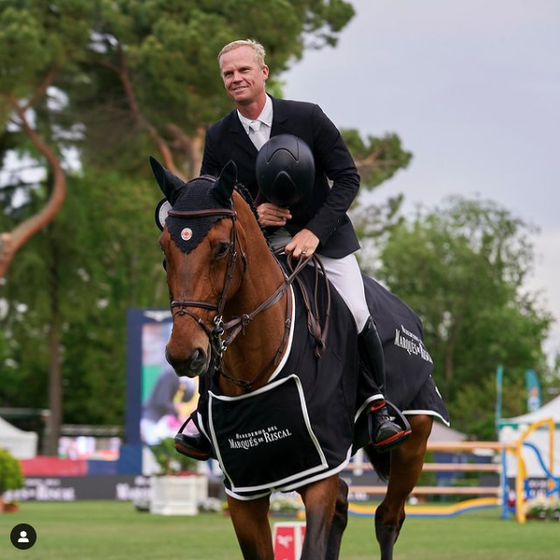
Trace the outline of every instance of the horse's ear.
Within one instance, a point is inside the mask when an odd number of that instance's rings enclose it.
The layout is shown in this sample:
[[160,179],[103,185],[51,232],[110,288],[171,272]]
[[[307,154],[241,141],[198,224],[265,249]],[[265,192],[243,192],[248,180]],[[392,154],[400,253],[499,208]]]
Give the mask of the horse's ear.
[[212,190],[212,194],[217,201],[226,206],[231,206],[231,199],[234,188],[237,181],[237,167],[234,161],[230,160],[224,167],[219,177],[214,184]]
[[173,205],[174,205],[185,183],[179,178],[173,174],[162,165],[154,158],[150,156],[150,161],[151,167],[157,182],[168,201]]

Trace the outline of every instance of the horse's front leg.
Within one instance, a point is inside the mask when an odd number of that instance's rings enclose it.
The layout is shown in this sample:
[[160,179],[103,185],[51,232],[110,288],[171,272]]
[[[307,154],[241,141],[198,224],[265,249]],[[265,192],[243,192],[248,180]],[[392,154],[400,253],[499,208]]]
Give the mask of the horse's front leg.
[[417,482],[422,470],[428,438],[431,432],[434,417],[422,415],[409,417],[412,430],[410,439],[391,451],[390,474],[386,496],[376,511],[375,518],[376,535],[380,546],[381,554],[381,560],[393,560],[393,548],[405,519],[404,507],[407,499]]
[[301,560],[325,560],[327,556],[327,551],[329,544],[339,489],[338,474],[312,484],[299,490],[305,506],[306,522],[306,533],[302,551]]
[[268,518],[269,504],[269,496],[249,501],[241,501],[228,496],[227,499],[233,525],[243,556],[244,560],[274,560],[274,555],[272,541],[272,536]]

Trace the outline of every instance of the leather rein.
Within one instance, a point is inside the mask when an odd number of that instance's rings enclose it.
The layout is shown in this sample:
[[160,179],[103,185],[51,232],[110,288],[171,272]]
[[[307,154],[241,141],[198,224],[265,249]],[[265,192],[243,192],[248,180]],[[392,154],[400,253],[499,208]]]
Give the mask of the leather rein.
[[[169,216],[180,218],[195,218],[217,216],[232,219],[232,226],[230,236],[228,254],[228,261],[225,276],[224,286],[216,304],[193,300],[172,300],[170,305],[173,318],[177,315],[182,316],[187,315],[194,319],[207,335],[210,343],[211,353],[210,374],[217,372],[221,375],[247,392],[251,391],[256,383],[262,378],[271,365],[277,366],[287,345],[290,331],[293,301],[288,293],[286,300],[286,318],[283,338],[277,351],[268,364],[250,381],[238,379],[225,370],[223,363],[223,356],[226,350],[236,338],[258,314],[276,304],[287,291],[291,284],[289,277],[276,289],[274,293],[250,313],[235,317],[224,323],[223,314],[226,303],[226,295],[231,282],[238,257],[236,246],[238,244],[243,266],[242,281],[247,269],[247,259],[239,240],[237,229],[237,213],[232,209],[210,209],[197,211],[185,211],[169,210]],[[189,308],[199,308],[216,312],[212,324],[208,324],[200,317]]]

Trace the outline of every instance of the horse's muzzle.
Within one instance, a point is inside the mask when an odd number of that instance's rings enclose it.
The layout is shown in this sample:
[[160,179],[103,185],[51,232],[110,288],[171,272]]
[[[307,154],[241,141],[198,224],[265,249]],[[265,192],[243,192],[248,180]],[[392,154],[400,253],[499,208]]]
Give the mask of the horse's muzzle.
[[170,354],[168,346],[166,347],[165,354],[167,362],[172,366],[178,376],[185,376],[192,378],[202,375],[207,371],[209,363],[208,354],[201,348],[196,348],[187,359],[176,359]]

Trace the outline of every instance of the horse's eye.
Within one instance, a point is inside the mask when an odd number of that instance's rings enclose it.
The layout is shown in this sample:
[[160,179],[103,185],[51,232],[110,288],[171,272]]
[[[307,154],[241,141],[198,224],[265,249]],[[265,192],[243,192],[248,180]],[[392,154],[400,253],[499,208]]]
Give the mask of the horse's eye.
[[218,244],[216,252],[216,258],[221,258],[227,255],[229,251],[229,243],[230,242],[222,241]]

